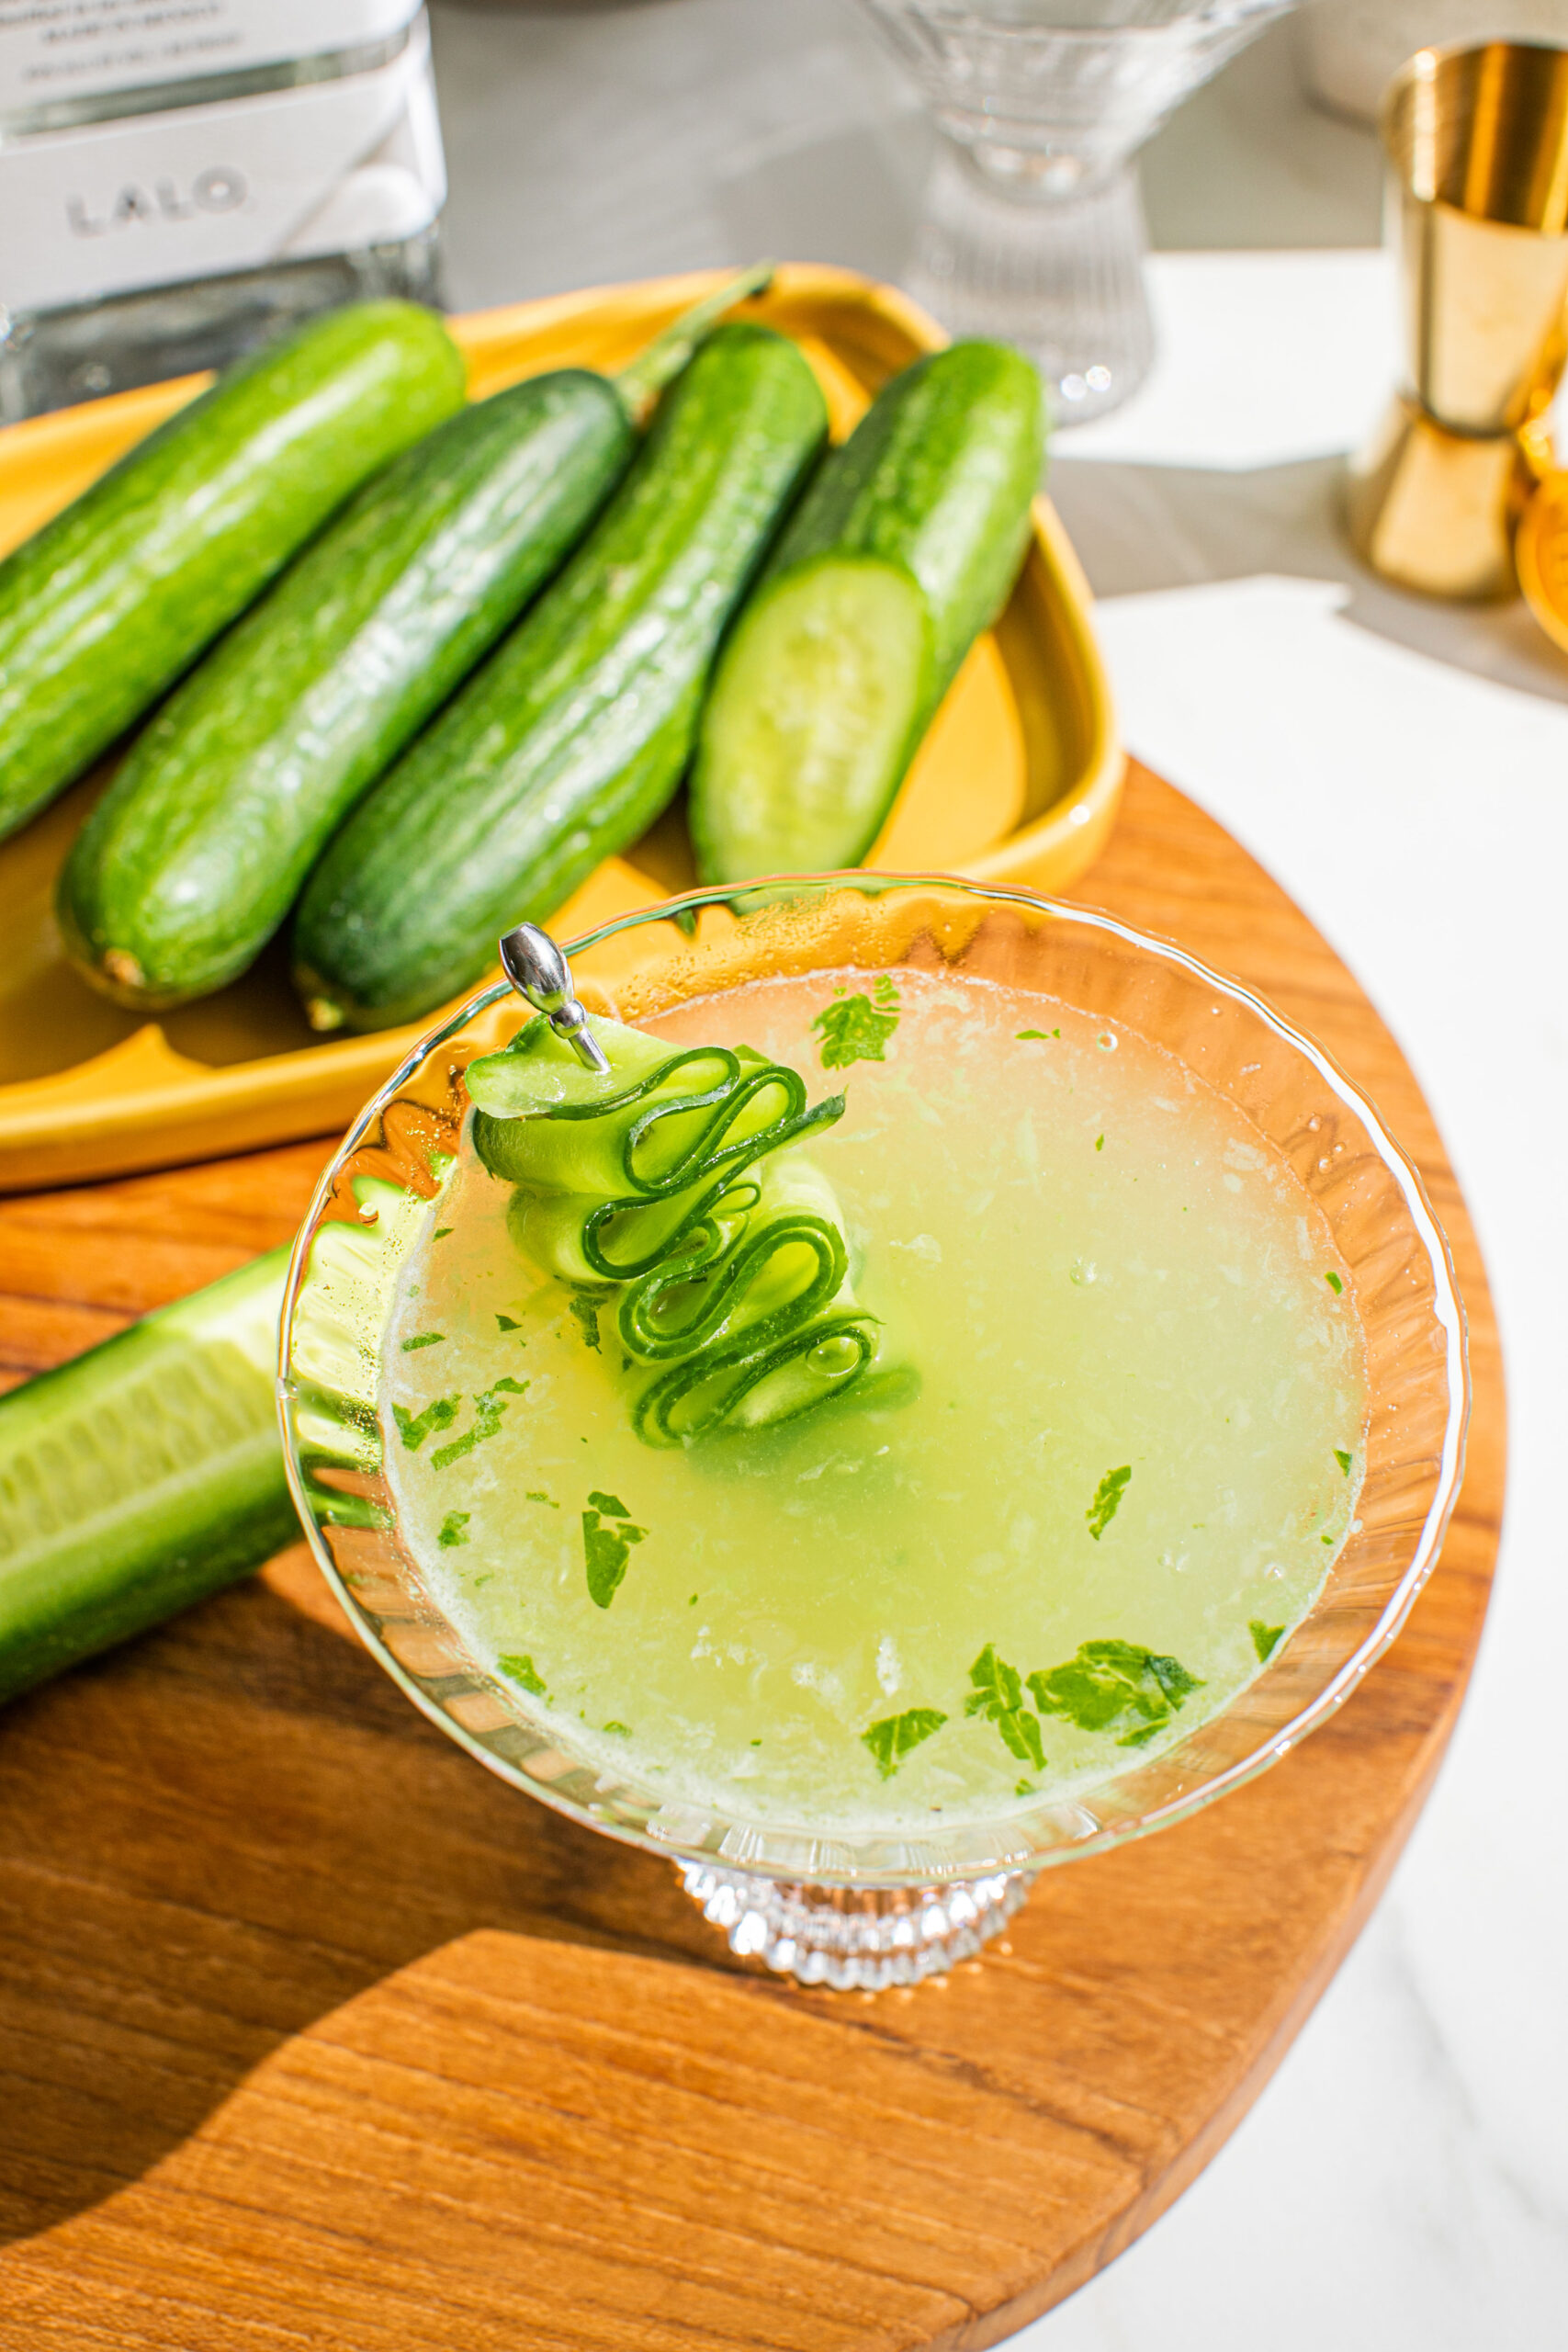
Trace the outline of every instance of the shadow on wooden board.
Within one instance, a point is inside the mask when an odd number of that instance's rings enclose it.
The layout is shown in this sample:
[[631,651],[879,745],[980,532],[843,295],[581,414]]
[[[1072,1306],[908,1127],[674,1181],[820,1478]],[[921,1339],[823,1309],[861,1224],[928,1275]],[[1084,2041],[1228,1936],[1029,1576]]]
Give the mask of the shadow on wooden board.
[[[33,2091],[0,2103],[0,2242],[38,2232],[137,2178],[177,2146],[276,2045],[422,1955],[482,1928],[716,1962],[728,1957],[680,1891],[669,1863],[582,1830],[493,1780],[424,1721],[364,1653],[301,1545],[280,1556],[265,1573],[122,1653],[94,1662],[8,1709],[0,1747],[0,1810],[27,1912],[3,1921],[6,2029],[14,2071]],[[323,1745],[335,1758],[335,1777],[321,1775]]]

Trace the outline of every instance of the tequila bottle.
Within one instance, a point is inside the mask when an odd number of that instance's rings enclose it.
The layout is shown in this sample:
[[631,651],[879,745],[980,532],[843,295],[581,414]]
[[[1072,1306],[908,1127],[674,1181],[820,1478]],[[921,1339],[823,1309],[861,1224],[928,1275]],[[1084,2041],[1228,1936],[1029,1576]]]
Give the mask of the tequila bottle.
[[438,217],[446,189],[425,14],[418,0],[0,0],[0,416],[8,421],[227,361],[305,315],[344,300],[379,295],[435,299]]

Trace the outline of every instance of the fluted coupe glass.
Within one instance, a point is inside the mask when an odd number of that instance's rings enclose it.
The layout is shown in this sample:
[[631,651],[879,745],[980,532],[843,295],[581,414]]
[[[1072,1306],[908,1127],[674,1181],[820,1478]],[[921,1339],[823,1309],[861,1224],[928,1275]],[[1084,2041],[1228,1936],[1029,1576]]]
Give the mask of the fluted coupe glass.
[[321,1183],[296,1248],[285,1307],[280,1407],[293,1491],[318,1561],[367,1646],[416,1705],[491,1771],[579,1822],[675,1859],[690,1892],[736,1950],[809,1983],[867,1988],[916,1982],[973,1953],[1018,1907],[1038,1871],[1168,1826],[1258,1774],[1329,1716],[1393,1638],[1433,1563],[1460,1484],[1468,1396],[1462,1313],[1446,1249],[1416,1173],[1369,1105],[1324,1053],[1243,989],[1103,914],[947,879],[843,876],[687,895],[570,944],[581,991],[591,1006],[637,1024],[694,999],[779,974],[953,972],[1037,992],[1129,1029],[1169,1051],[1241,1110],[1321,1207],[1346,1265],[1368,1352],[1369,1422],[1359,1517],[1307,1618],[1234,1702],[1175,1744],[1060,1802],[912,1835],[782,1826],[749,1816],[742,1785],[723,1813],[604,1772],[532,1715],[527,1692],[487,1670],[435,1602],[402,1533],[383,1459],[383,1351],[400,1269],[466,1142],[465,1069],[530,1017],[505,984],[477,995],[415,1050],[354,1125]]
[[942,134],[908,281],[910,290],[956,334],[994,336],[1021,347],[1041,368],[1058,425],[1088,421],[1120,405],[1145,377],[1155,345],[1141,269],[1146,243],[1134,156],[1168,114],[1294,0],[862,0],[893,50],[913,74]]

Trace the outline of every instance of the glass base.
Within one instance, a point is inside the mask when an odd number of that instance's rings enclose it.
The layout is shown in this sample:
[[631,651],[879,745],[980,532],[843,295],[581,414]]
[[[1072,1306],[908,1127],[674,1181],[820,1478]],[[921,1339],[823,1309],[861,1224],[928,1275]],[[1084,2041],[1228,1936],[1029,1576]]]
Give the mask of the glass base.
[[223,366],[317,312],[355,300],[398,297],[439,306],[439,232],[434,227],[401,242],[123,294],[47,311],[9,312],[0,304],[0,422],[10,423],[158,381]]
[[1025,1899],[1032,1881],[1021,1871],[942,1885],[901,1889],[842,1889],[786,1883],[704,1863],[682,1866],[682,1886],[740,1958],[760,1958],[771,1968],[805,1984],[868,1992],[917,1984],[973,1956],[1005,1926]]
[[1003,184],[983,176],[960,151],[944,143],[929,183],[908,289],[956,336],[990,336],[1014,345],[1033,359],[1046,384],[1054,425],[1064,428],[1108,413],[1124,401],[1145,378],[1154,356],[1154,334],[1141,272],[1145,239],[1136,170],[1126,164],[1088,192],[1042,195],[1037,183]]

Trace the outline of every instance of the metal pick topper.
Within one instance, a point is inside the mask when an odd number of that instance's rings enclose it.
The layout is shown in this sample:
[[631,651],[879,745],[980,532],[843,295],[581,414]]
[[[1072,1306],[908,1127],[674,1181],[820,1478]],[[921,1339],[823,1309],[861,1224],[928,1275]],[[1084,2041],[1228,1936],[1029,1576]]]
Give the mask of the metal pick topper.
[[602,1075],[609,1073],[610,1063],[588,1025],[588,1014],[575,995],[569,965],[558,944],[541,928],[525,922],[502,937],[499,945],[500,960],[513,989],[532,1008],[546,1014],[554,1032],[566,1039],[585,1069]]

